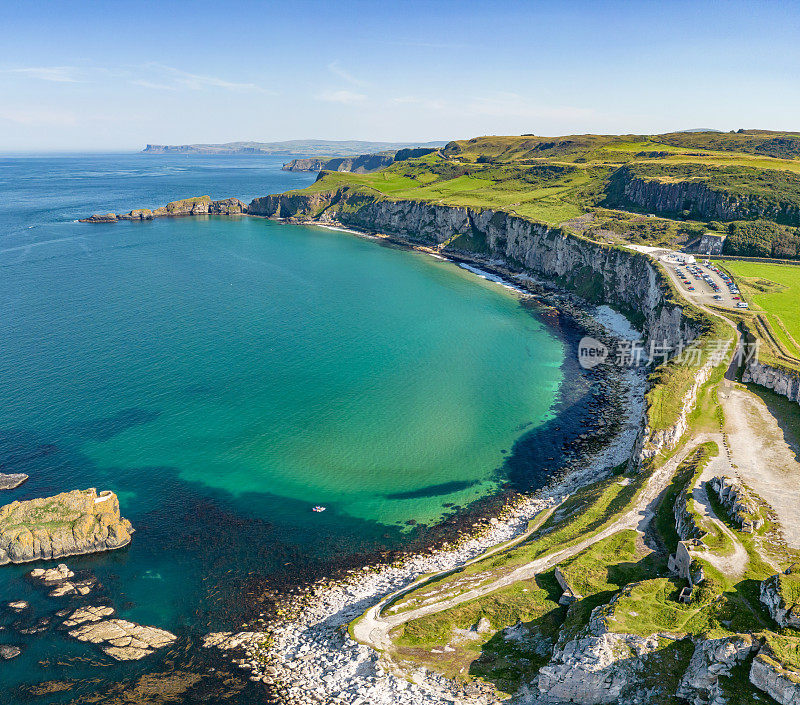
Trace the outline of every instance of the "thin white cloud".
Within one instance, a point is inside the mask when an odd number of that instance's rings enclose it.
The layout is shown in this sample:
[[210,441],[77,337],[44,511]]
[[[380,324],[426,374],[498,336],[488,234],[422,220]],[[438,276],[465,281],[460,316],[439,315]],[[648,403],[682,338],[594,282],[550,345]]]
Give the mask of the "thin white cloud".
[[14,74],[36,79],[52,82],[63,83],[77,83],[84,82],[77,77],[78,70],[76,67],[66,66],[53,66],[49,67],[28,67],[3,70],[1,73]]
[[53,110],[33,108],[0,108],[0,122],[4,121],[27,126],[75,126],[78,122],[77,117],[74,113],[67,111]]
[[437,110],[437,111],[445,109],[447,106],[446,102],[439,100],[434,100],[413,96],[399,96],[391,99],[391,103],[402,105],[417,105],[432,110]]
[[169,85],[162,83],[158,83],[141,79],[140,79],[130,81],[130,84],[140,86],[146,88],[157,90],[161,90],[174,91],[179,89],[174,85]]
[[183,88],[198,91],[217,88],[233,92],[274,94],[274,92],[253,83],[234,82],[214,76],[190,73],[177,68],[155,63],[150,63],[143,68],[156,76],[155,81],[143,76],[130,82],[146,87],[164,90]]
[[367,100],[367,96],[366,95],[346,90],[325,90],[317,96],[317,99],[322,101],[346,104],[354,104],[361,103]]
[[334,61],[328,64],[328,69],[330,72],[354,86],[362,86],[366,85],[366,82],[357,78],[343,68],[341,66],[338,61]]

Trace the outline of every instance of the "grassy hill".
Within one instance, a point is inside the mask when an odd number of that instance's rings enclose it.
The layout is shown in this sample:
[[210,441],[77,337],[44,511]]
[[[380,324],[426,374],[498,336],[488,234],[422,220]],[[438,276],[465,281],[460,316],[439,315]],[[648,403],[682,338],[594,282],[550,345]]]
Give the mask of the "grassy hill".
[[677,133],[666,135],[489,136],[451,142],[434,154],[394,164],[371,175],[359,175],[323,172],[310,190],[320,193],[341,188],[358,189],[375,198],[410,199],[443,204],[499,209],[552,225],[563,225],[603,241],[682,246],[711,229],[730,234],[725,250],[729,254],[800,258],[800,158],[781,158],[762,154],[770,140],[795,139],[790,133],[747,132],[743,133]]

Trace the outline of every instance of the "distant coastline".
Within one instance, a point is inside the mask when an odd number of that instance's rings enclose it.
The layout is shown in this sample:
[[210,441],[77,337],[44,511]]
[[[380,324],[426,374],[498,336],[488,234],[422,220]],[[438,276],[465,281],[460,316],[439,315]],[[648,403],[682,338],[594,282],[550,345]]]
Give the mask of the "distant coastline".
[[192,154],[215,155],[264,155],[288,157],[323,157],[327,158],[359,156],[368,153],[423,147],[436,148],[445,146],[448,141],[410,142],[390,142],[349,140],[345,141],[309,139],[271,142],[262,142],[248,141],[212,144],[201,143],[177,145],[155,144],[147,144],[141,152],[145,154]]

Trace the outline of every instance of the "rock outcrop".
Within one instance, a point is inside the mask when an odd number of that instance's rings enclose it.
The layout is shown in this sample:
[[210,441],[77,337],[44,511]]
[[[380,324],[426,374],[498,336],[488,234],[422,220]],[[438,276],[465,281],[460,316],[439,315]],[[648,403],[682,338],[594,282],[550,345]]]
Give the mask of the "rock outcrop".
[[64,622],[64,626],[70,628],[69,635],[78,640],[99,645],[106,654],[119,661],[139,660],[159,649],[174,643],[178,637],[165,630],[140,625],[117,618],[107,618],[115,612],[112,607],[100,606],[98,607],[83,607],[73,611]]
[[106,223],[124,220],[152,220],[152,218],[205,215],[233,215],[245,213],[247,209],[246,205],[237,198],[233,197],[221,200],[211,200],[208,195],[172,201],[166,205],[153,210],[145,208],[135,209],[125,214],[108,213],[104,214],[95,214],[79,221],[89,223]]
[[676,695],[694,705],[720,704],[726,702],[723,690],[719,682],[721,676],[729,676],[734,667],[745,660],[753,650],[758,648],[759,644],[749,634],[737,634],[732,636],[714,639],[702,639],[696,642],[694,652],[689,664],[680,682]]
[[645,657],[661,647],[660,635],[644,637],[628,634],[605,633],[600,635],[589,635],[569,641],[561,647],[557,647],[549,664],[541,668],[538,677],[538,689],[541,696],[549,702],[579,703],[583,705],[604,705],[608,703],[620,702],[623,695],[638,689],[641,673],[645,666]]
[[130,542],[133,529],[129,521],[121,517],[118,499],[113,492],[105,491],[98,494],[94,487],[87,490],[77,490],[50,497],[16,502],[0,507],[0,565],[11,563],[22,563],[40,559],[50,559],[121,548]]
[[33,580],[37,580],[50,588],[49,597],[84,596],[90,594],[97,582],[96,578],[90,575],[76,580],[75,575],[65,564],[59,564],[56,568],[47,570],[37,569],[30,571],[29,575]]
[[0,490],[7,490],[16,488],[25,482],[28,478],[28,474],[19,473],[5,474],[0,472]]
[[775,622],[782,627],[791,627],[800,630],[800,575],[787,575],[778,573],[763,581],[760,590],[760,601],[766,606]]
[[777,660],[769,648],[765,646],[753,661],[749,676],[750,682],[757,688],[768,694],[772,698],[781,705],[797,705],[800,701],[800,673],[786,668]]
[[755,360],[750,360],[746,367],[743,376],[743,382],[753,382],[773,391],[795,402],[800,403],[800,376],[784,370],[773,367]]
[[764,523],[758,512],[758,504],[754,496],[739,480],[723,476],[719,476],[711,479],[708,484],[715,493],[720,502],[727,510],[732,521],[739,525],[744,533],[752,533],[762,527]]

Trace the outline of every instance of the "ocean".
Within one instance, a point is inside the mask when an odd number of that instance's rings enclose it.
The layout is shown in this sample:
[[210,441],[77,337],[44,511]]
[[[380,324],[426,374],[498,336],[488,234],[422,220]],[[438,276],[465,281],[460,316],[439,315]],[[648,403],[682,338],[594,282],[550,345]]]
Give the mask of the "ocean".
[[[180,673],[172,702],[199,702],[200,693],[237,694],[238,702],[267,702],[262,689],[226,673],[197,643],[209,630],[234,629],[257,613],[268,588],[282,590],[329,571],[432,540],[441,521],[457,522],[460,511],[509,487],[528,489],[544,483],[590,389],[568,353],[569,335],[514,292],[445,261],[344,232],[253,218],[198,217],[83,225],[76,220],[96,212],[124,212],[194,195],[253,197],[309,185],[315,175],[280,171],[287,158],[69,154],[0,156],[0,472],[26,472],[31,478],[17,490],[0,492],[0,504],[87,487],[114,491],[136,531],[128,548],[64,560],[72,568],[97,577],[99,586],[89,599],[52,598],[25,577],[34,565],[0,566],[0,641],[19,646],[22,654],[0,665],[3,702],[122,702],[119,692]],[[118,663],[63,633],[54,611],[86,602],[113,606],[121,618],[173,631],[177,644],[135,663]],[[21,617],[2,606],[20,598],[32,606]]]

